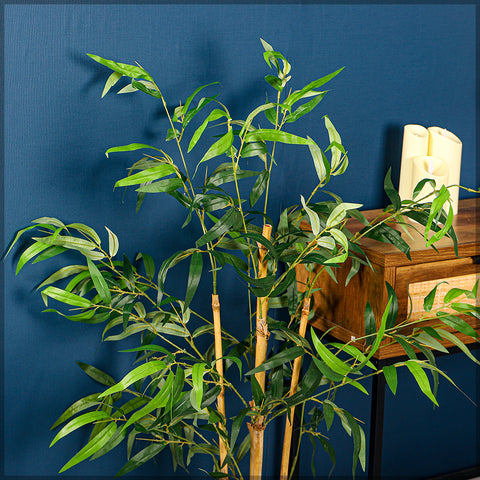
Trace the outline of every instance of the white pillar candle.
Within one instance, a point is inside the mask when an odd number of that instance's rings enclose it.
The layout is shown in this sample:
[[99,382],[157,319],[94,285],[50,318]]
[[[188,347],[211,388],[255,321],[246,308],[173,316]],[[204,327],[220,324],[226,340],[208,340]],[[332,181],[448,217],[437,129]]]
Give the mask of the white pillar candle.
[[[448,181],[450,185],[460,185],[461,158],[462,150],[462,143],[457,136],[445,129],[438,127],[428,127],[429,137],[428,155],[442,158],[447,163],[448,171]],[[449,189],[452,201],[453,213],[457,215],[458,209],[459,187],[454,187]]]
[[[446,161],[441,158],[430,156],[420,156],[413,159],[412,172],[412,195],[414,189],[419,182],[424,179],[435,179],[437,191],[442,185],[448,185],[449,179],[449,170]],[[433,192],[433,188],[431,184],[426,184],[416,198],[418,200]],[[431,201],[435,198],[432,196],[431,198],[427,198],[426,201]]]
[[424,126],[411,124],[404,126],[404,130],[402,151],[400,175],[399,186],[399,193],[401,200],[411,199],[414,186],[412,186],[412,167],[414,158],[420,156],[424,156],[428,154],[428,131]]

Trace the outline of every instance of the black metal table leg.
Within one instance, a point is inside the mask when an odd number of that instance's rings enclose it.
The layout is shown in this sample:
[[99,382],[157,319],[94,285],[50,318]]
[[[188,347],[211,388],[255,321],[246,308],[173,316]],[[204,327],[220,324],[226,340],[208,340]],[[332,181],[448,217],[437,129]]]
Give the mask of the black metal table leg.
[[[383,435],[384,418],[385,396],[385,390],[386,384],[384,374],[373,375],[372,382],[371,408],[369,449],[368,470],[368,480],[381,480],[382,455]],[[376,363],[379,370],[387,363],[379,359]]]

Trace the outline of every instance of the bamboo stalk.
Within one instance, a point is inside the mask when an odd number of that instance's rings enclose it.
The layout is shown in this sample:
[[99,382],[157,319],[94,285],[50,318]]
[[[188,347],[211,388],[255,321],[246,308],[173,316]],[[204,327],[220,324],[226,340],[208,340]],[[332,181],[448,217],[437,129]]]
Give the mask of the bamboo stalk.
[[264,444],[264,433],[265,427],[263,424],[263,417],[261,417],[259,423],[255,422],[254,424],[249,423],[247,424],[250,434],[251,449],[250,462],[250,480],[257,480],[261,479],[262,473],[263,456]]
[[[262,476],[264,441],[264,432],[265,428],[263,416],[258,416],[253,424],[248,424],[250,435],[250,480],[260,480]],[[256,324],[256,339],[255,362],[255,368],[265,362],[267,356],[268,340],[269,334],[267,322],[268,302],[268,297],[257,297]],[[268,262],[265,259],[267,248],[261,244],[258,244],[259,252],[258,278],[264,278],[267,273],[267,266]],[[265,391],[265,372],[258,372],[255,377],[261,387],[263,392]],[[272,226],[268,224],[264,224],[262,234],[269,241],[271,237]]]
[[[280,476],[280,480],[288,480],[292,434],[293,432],[293,419],[295,411],[295,407],[291,407],[289,417],[287,414],[285,429]],[[310,298],[305,298],[303,304],[299,329],[299,335],[304,338],[306,333],[306,329],[310,310]],[[300,372],[302,357],[300,356],[295,359],[292,374],[291,384],[289,394],[290,397],[295,394],[297,390]]]
[[[257,300],[256,323],[256,344],[255,365],[256,367],[265,362],[267,354],[268,340],[269,335],[267,323],[268,301],[268,297],[259,297]],[[258,278],[264,278],[267,273],[267,261],[265,261],[266,247],[260,244],[259,245],[259,259]],[[260,372],[254,375],[264,392],[265,390],[265,382],[266,372]],[[262,235],[268,240],[270,240],[272,228],[270,224],[265,224],[263,228]]]
[[[212,293],[212,308],[214,324],[215,352],[216,364],[216,368],[220,378],[220,384],[221,390],[217,398],[217,409],[225,418],[225,397],[223,377],[224,373],[223,364],[223,360],[220,360],[223,356],[221,329],[220,308],[220,304],[218,295]],[[225,440],[222,436],[219,436],[219,463],[222,465],[227,455],[227,448]],[[221,472],[228,474],[228,465],[224,465],[221,469]],[[225,431],[223,424],[219,422],[218,427],[220,431]]]

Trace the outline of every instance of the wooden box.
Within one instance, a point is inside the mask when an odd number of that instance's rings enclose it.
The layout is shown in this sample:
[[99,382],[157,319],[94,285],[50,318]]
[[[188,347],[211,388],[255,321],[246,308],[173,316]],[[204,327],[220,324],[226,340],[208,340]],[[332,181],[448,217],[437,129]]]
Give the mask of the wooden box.
[[[364,314],[367,300],[372,307],[378,327],[383,312],[388,302],[388,296],[385,281],[395,289],[398,299],[399,309],[397,322],[404,321],[411,310],[411,320],[420,318],[423,313],[423,299],[438,282],[447,280],[448,284],[442,284],[437,291],[437,298],[453,287],[466,288],[471,289],[480,276],[480,242],[477,233],[480,217],[480,199],[470,199],[460,201],[458,214],[454,217],[454,226],[458,239],[458,258],[455,254],[452,241],[445,238],[436,243],[437,252],[430,247],[426,249],[424,239],[410,228],[413,238],[402,232],[402,237],[411,246],[411,261],[395,247],[365,237],[361,242],[362,248],[372,263],[375,270],[362,266],[345,288],[345,281],[350,269],[349,262],[338,268],[337,275],[338,283],[334,282],[326,272],[321,273],[315,286],[319,288],[313,295],[313,306],[315,313],[311,324],[324,332],[334,327],[328,334],[345,343],[365,335]],[[381,359],[405,355],[404,350],[397,344],[391,344],[378,350],[375,357]],[[300,289],[307,276],[306,269],[302,266],[296,269]],[[363,227],[357,220],[349,219],[347,226],[352,233],[358,231]],[[368,220],[376,218],[382,210],[363,211]],[[471,337],[459,334],[459,338],[466,343],[476,341]],[[480,322],[469,319],[469,323],[478,331],[480,328]],[[362,350],[365,346],[364,342],[358,341],[354,344]]]

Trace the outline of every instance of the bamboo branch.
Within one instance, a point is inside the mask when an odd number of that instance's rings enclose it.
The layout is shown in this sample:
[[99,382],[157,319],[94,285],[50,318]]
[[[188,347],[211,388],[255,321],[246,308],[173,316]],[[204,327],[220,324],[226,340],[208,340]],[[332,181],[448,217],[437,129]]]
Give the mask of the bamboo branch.
[[[262,475],[263,457],[264,433],[265,428],[263,416],[259,415],[253,424],[248,424],[250,435],[250,479],[260,480]],[[256,323],[256,338],[255,367],[257,367],[265,362],[267,355],[268,340],[269,334],[267,322],[268,301],[268,297],[259,297],[257,300]],[[258,243],[259,253],[259,259],[258,278],[264,278],[267,273],[267,262],[265,259],[267,248],[263,245]],[[265,390],[265,372],[259,372],[254,375],[264,393]],[[268,240],[271,236],[272,226],[266,223],[263,227],[262,235]]]
[[[221,359],[223,356],[220,312],[220,304],[218,295],[214,294],[212,296],[212,308],[214,323],[215,353],[217,371],[220,377],[220,383],[221,391],[217,398],[217,408],[220,414],[226,419],[225,410],[225,397],[223,375],[224,375],[223,362]],[[221,467],[227,457],[227,446],[223,437],[219,435],[219,462]],[[228,465],[224,465],[221,469],[221,472],[228,474]],[[225,431],[223,424],[219,422],[218,427],[220,431]]]
[[[289,474],[290,453],[293,428],[293,419],[295,411],[294,405],[290,410],[289,415],[287,415],[285,429],[280,476],[280,480],[288,480]],[[302,357],[300,356],[294,360],[291,383],[289,394],[290,397],[295,394],[297,390],[300,372]],[[305,298],[303,304],[299,329],[299,335],[304,338],[306,333],[306,329],[310,310],[310,298]]]

